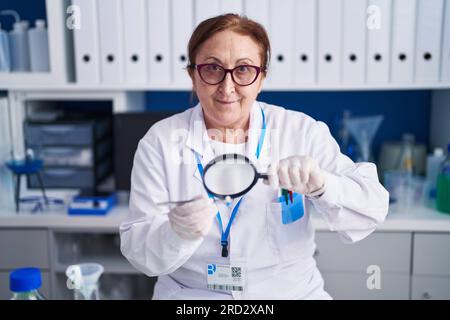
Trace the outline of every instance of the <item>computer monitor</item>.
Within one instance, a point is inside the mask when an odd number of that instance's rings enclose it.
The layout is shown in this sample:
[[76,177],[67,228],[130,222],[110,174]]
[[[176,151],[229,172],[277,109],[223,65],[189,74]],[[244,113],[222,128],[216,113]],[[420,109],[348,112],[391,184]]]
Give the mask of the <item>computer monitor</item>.
[[137,147],[139,141],[146,133],[153,124],[172,115],[176,112],[128,112],[126,113],[122,113],[114,114],[114,170],[115,186],[116,190],[125,191],[129,191],[130,189],[131,172],[133,164],[134,157]]

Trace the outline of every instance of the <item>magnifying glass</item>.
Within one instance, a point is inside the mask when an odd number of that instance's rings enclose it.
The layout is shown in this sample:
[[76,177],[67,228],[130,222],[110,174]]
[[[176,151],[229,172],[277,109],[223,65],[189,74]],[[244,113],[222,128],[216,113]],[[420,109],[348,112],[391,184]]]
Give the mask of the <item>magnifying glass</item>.
[[203,185],[208,192],[218,198],[223,200],[240,197],[250,191],[259,179],[268,179],[268,175],[264,173],[259,173],[256,168],[247,157],[240,154],[231,153],[218,156],[209,162],[204,169],[203,180]]
[[[204,169],[204,173],[202,178],[204,187],[208,193],[225,202],[228,203],[233,199],[241,196],[249,192],[259,179],[268,179],[268,174],[259,173],[256,168],[247,157],[240,154],[232,153],[221,155],[215,158],[208,163]],[[158,203],[160,205],[173,204],[180,205],[194,201],[192,200],[185,200],[181,201],[173,201]]]

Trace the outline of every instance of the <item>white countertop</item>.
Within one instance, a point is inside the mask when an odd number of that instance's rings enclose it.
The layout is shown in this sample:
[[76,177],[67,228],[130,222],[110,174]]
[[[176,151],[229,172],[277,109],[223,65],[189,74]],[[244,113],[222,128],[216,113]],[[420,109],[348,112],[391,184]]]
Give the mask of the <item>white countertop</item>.
[[[29,213],[17,213],[10,211],[0,209],[0,228],[48,228],[56,230],[96,230],[117,232],[120,224],[124,218],[128,210],[127,206],[117,206],[104,216],[71,216],[64,212],[46,213],[31,214]],[[378,227],[377,231],[400,231],[409,232],[413,231],[422,232],[450,232],[450,214],[446,214],[426,208],[422,207],[418,208],[412,208],[405,212],[390,212],[385,222]],[[319,214],[313,214],[313,222],[317,231],[325,231],[329,230],[325,222]]]
[[[377,230],[380,231],[427,232],[450,232],[450,214],[442,213],[438,211],[423,207],[411,208],[404,212],[389,212],[385,222],[378,226]],[[313,216],[313,222],[317,230],[325,231],[329,230],[327,225],[320,215]]]
[[47,213],[39,213],[33,214],[22,212],[17,213],[13,211],[5,211],[0,209],[0,228],[50,228],[56,230],[91,230],[114,231],[118,231],[120,224],[129,210],[127,206],[117,206],[105,215],[68,215],[66,211]]

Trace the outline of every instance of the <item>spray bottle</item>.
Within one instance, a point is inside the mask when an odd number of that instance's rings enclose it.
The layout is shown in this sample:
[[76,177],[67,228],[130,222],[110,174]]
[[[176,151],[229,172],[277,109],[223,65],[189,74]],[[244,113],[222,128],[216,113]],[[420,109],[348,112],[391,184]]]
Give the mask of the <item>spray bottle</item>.
[[25,72],[30,71],[29,45],[28,40],[28,21],[21,21],[20,17],[16,11],[12,10],[4,10],[0,12],[1,15],[12,15],[16,21],[13,25],[13,30],[9,32],[9,43],[10,49],[11,67],[11,71],[21,72]]
[[45,24],[45,20],[36,20],[35,24],[35,28],[30,29],[28,33],[29,44],[30,54],[30,66],[32,72],[50,72],[49,59],[48,34]]
[[0,72],[9,72],[11,69],[11,61],[10,50],[8,33],[4,30],[3,30],[0,22]]

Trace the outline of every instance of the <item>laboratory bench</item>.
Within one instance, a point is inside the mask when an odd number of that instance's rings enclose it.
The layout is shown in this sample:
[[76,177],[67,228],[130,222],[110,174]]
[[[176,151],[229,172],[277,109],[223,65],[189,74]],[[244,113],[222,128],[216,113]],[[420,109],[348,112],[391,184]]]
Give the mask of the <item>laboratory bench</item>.
[[[427,208],[412,208],[404,212],[390,212],[385,222],[379,226],[374,233],[362,241],[349,245],[339,240],[337,233],[331,231],[318,213],[311,214],[316,230],[316,248],[314,256],[325,281],[325,289],[336,299],[450,299],[450,216]],[[10,211],[0,211],[0,293],[0,299],[9,299],[8,280],[9,272],[14,268],[33,265],[41,268],[43,275],[43,293],[52,299],[72,299],[72,292],[66,288],[65,269],[71,264],[86,262],[99,262],[106,268],[101,279],[101,294],[104,299],[150,299],[156,278],[149,278],[138,271],[121,255],[118,229],[128,210],[127,205],[121,205],[114,208],[105,216],[69,216],[65,212],[43,213],[34,214]]]
[[[266,80],[264,91],[272,93],[262,98],[276,102],[281,98],[285,105],[307,107],[311,105],[331,120],[328,105],[351,106],[357,115],[373,110],[397,119],[392,128],[404,119],[402,110],[426,110],[428,117],[416,116],[427,126],[399,126],[398,130],[409,130],[417,127],[429,132],[421,139],[428,140],[430,149],[447,145],[450,134],[450,76],[449,33],[450,1],[429,1],[396,2],[396,6],[406,5],[412,19],[400,19],[405,10],[393,10],[392,18],[394,29],[384,28],[382,36],[355,25],[363,23],[353,6],[340,7],[339,2],[301,2],[287,1],[272,8],[271,1],[248,1],[240,10],[245,13],[259,12],[275,38],[274,46],[273,76]],[[117,40],[116,32],[133,32],[133,28],[116,31],[118,24],[110,28],[98,21],[100,14],[87,17],[94,26],[102,27],[105,32],[96,34],[86,28],[73,30],[66,27],[69,0],[39,0],[39,8],[45,7],[50,53],[50,72],[0,72],[0,90],[7,90],[7,97],[0,97],[0,108],[12,122],[2,125],[11,135],[12,150],[23,156],[27,147],[45,131],[42,127],[24,131],[24,122],[30,114],[49,116],[50,112],[82,105],[84,110],[103,110],[105,103],[113,115],[147,111],[167,111],[182,99],[161,100],[161,92],[175,97],[191,91],[191,84],[185,71],[187,36],[193,28],[192,21],[199,21],[204,6],[194,6],[194,1],[177,1],[178,6],[167,6],[165,1],[150,1],[154,5],[164,3],[162,10],[141,10],[142,0],[120,19],[161,24],[166,27],[152,28],[157,45],[163,52],[141,52],[148,39],[142,32],[134,33],[128,39],[143,39],[130,44],[138,44],[139,61],[116,59],[112,65],[98,52],[78,52],[76,42],[87,40],[93,48],[111,39]],[[370,237],[351,245],[344,244],[318,214],[311,214],[316,230],[316,260],[325,280],[325,287],[336,299],[450,299],[450,216],[425,208],[416,208],[403,212],[392,212]],[[32,265],[41,268],[43,275],[43,294],[52,299],[70,299],[73,295],[66,287],[65,270],[69,264],[84,262],[99,262],[106,268],[101,281],[101,294],[104,299],[150,299],[156,278],[149,278],[132,267],[120,252],[119,226],[128,211],[127,206],[117,206],[105,216],[69,216],[65,212],[42,214],[28,214],[0,209],[0,299],[9,298],[8,273],[15,268]],[[76,150],[73,145],[78,135],[65,135],[73,144],[65,147],[67,163],[55,162],[72,174],[72,179],[56,179],[55,168],[46,168],[46,182],[58,188],[80,188],[93,177],[95,172],[110,172],[110,161],[105,161],[100,155],[109,155],[109,147],[102,143],[103,151],[96,160],[94,147],[87,150],[91,143],[85,143]],[[411,103],[401,95],[392,96],[388,91],[429,91],[430,95]],[[93,160],[81,169],[72,167],[74,158],[69,152],[88,152]],[[381,270],[380,287],[368,289],[368,278],[375,273]],[[38,139],[34,143],[43,142],[44,152],[55,154],[57,145]],[[349,49],[359,56],[356,64],[341,55]],[[118,11],[119,6],[109,6],[109,10],[99,10],[103,15]],[[344,25],[338,11],[352,14]],[[145,19],[148,12],[158,12],[158,19]],[[389,105],[405,107],[393,115]],[[94,1],[74,1],[83,6],[93,6]],[[380,49],[385,56],[379,62],[374,49]],[[390,15],[391,4],[381,8],[386,16]],[[400,54],[398,44],[406,44],[407,52]],[[110,77],[108,71],[118,67],[117,77]],[[362,0],[357,8],[364,14],[366,4]],[[334,92],[345,94],[344,101],[337,100]],[[308,19],[292,19],[296,11]],[[403,63],[399,56],[415,57]],[[88,61],[94,62],[94,67],[85,68]],[[387,107],[376,101],[391,101]],[[292,28],[300,20],[303,28]],[[326,55],[321,52],[326,47],[332,51]],[[371,99],[376,96],[383,96],[385,100]],[[244,1],[226,1],[234,5]],[[304,30],[300,38],[295,30]],[[334,55],[332,60],[319,58]],[[79,59],[86,55],[94,59]],[[306,45],[298,45],[303,38]],[[349,99],[348,93],[357,97]],[[420,52],[433,54],[428,57]]]

